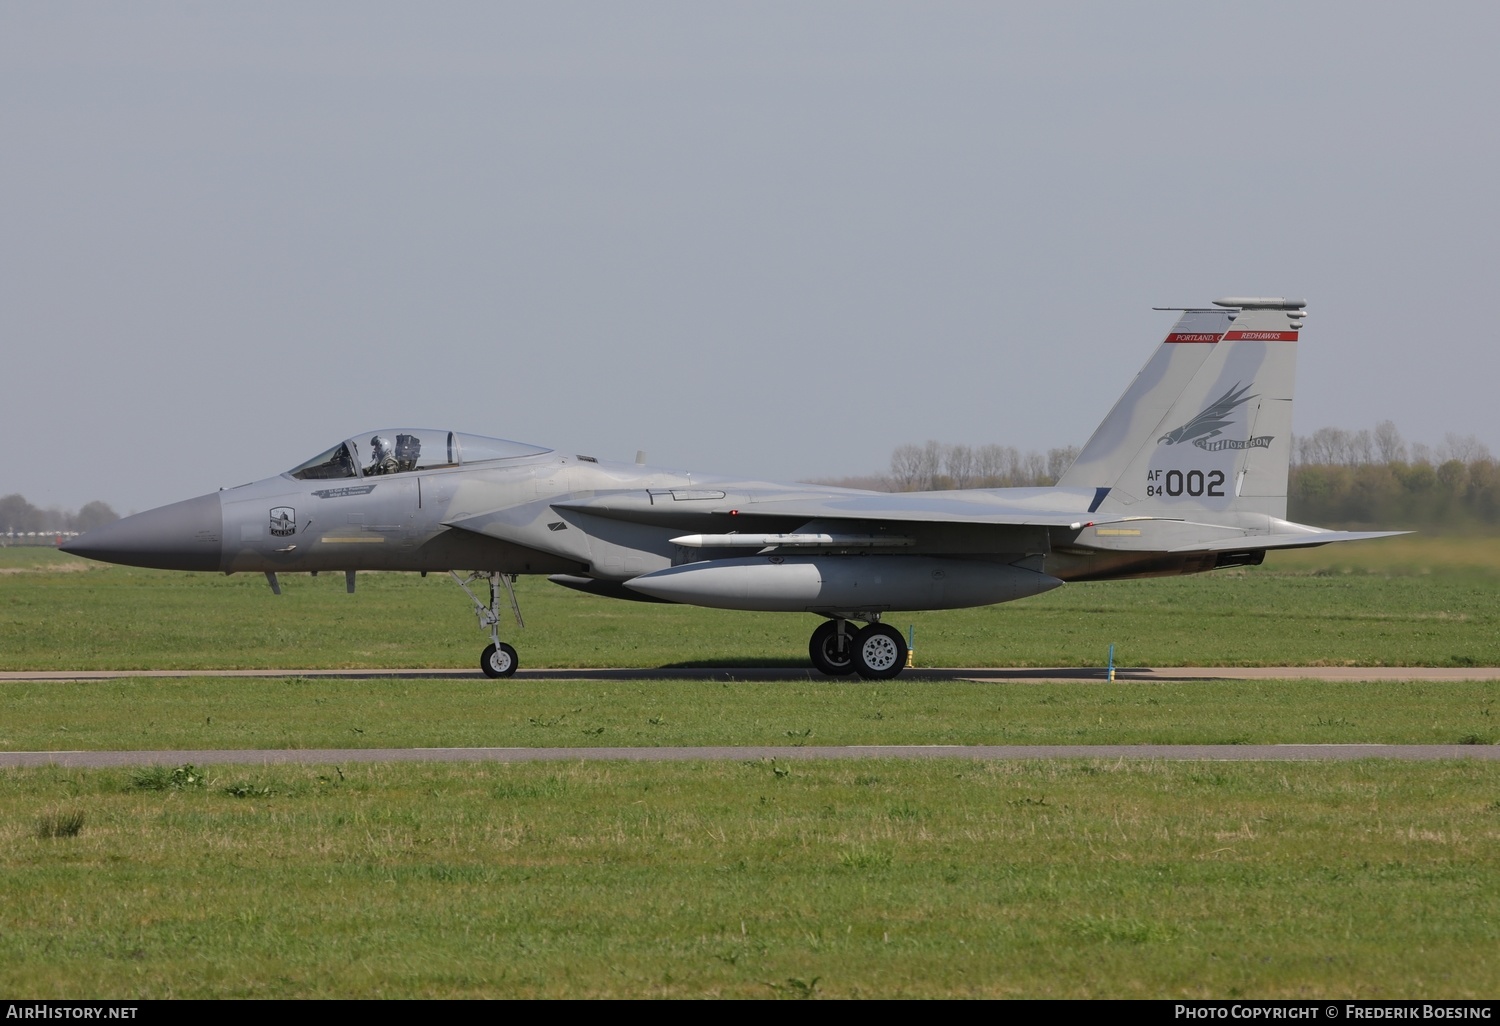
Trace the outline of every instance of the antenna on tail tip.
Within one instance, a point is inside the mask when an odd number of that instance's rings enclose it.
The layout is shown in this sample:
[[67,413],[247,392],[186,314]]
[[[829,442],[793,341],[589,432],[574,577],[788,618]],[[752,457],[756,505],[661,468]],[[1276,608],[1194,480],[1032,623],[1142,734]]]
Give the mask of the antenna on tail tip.
[[1226,297],[1212,301],[1216,306],[1229,308],[1258,309],[1301,310],[1307,306],[1307,301],[1299,299],[1290,299],[1279,297]]

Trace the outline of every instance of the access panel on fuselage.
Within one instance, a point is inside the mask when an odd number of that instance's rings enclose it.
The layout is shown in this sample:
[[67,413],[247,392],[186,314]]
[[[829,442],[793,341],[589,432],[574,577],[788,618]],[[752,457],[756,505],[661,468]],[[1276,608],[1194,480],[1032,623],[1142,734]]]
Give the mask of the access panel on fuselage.
[[224,569],[231,572],[384,569],[401,569],[402,556],[415,545],[418,507],[417,475],[392,475],[361,479],[293,481],[281,478],[224,493]]

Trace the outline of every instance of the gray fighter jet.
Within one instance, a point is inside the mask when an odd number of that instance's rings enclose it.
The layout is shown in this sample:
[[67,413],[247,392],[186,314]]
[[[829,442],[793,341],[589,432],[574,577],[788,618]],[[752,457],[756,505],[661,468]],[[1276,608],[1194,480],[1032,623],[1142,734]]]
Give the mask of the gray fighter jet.
[[512,584],[518,574],[544,574],[560,585],[603,596],[744,610],[810,613],[824,619],[810,637],[810,660],[824,673],[878,679],[897,676],[907,661],[902,633],[881,622],[884,613],[987,605],[1032,596],[1071,581],[1177,575],[1261,563],[1267,551],[1378,537],[1397,532],[1337,533],[1285,520],[1296,344],[1306,303],[1278,298],[1226,298],[1209,308],[1182,309],[1171,331],[1055,487],[891,493],[713,478],[559,453],[537,446],[444,430],[399,428],[360,434],[273,478],[150,510],[88,532],[63,546],[67,552],[115,563],[180,570],[264,573],[278,595],[280,573],[345,571],[350,592],[358,570],[450,572],[468,595],[491,640],[479,663],[489,677],[508,677],[518,666],[516,651],[500,637],[503,591],[521,625]]

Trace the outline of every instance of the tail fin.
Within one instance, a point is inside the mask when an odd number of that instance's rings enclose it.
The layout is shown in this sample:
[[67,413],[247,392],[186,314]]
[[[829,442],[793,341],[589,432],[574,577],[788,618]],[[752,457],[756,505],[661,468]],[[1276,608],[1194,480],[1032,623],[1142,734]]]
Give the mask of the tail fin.
[[1229,298],[1215,301],[1226,310],[1186,310],[1172,332],[1091,439],[1059,485],[1110,489],[1096,508],[1102,512],[1184,516],[1204,512],[1247,512],[1285,518],[1296,345],[1306,303],[1297,299]]
[[1108,487],[1118,480],[1140,448],[1141,440],[1158,429],[1170,407],[1199,370],[1233,320],[1233,312],[1227,309],[1185,308],[1165,339],[1089,440],[1071,466],[1057,482],[1059,487]]

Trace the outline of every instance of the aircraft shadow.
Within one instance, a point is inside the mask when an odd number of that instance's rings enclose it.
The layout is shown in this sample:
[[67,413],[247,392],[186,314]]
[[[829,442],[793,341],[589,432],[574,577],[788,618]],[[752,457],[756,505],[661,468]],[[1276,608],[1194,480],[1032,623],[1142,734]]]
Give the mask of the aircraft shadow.
[[683,661],[661,664],[660,669],[683,670],[706,669],[795,669],[803,671],[809,671],[807,659],[760,659],[752,660],[731,658]]

